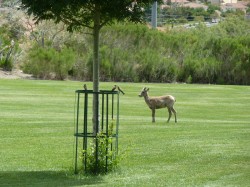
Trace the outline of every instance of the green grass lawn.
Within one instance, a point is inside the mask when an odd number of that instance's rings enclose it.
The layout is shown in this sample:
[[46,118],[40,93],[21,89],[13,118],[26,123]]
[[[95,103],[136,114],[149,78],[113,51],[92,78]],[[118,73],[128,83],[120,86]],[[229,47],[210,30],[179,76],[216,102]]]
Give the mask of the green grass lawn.
[[[119,83],[125,92],[124,96],[120,95],[120,112],[119,149],[125,152],[124,157],[117,170],[106,175],[96,176],[74,175],[74,118],[75,90],[82,89],[83,83],[70,81],[11,80],[0,79],[0,186],[83,186],[87,185],[96,186],[250,186],[250,86],[197,85],[181,84],[169,84]],[[174,118],[167,124],[167,109],[156,110],[156,123],[151,124],[151,112],[147,107],[143,99],[137,96],[144,86],[150,87],[149,95],[173,94],[177,100],[175,107],[177,111],[178,123],[174,124]],[[100,83],[101,89],[111,89],[114,83]],[[89,89],[93,83],[87,83]]]

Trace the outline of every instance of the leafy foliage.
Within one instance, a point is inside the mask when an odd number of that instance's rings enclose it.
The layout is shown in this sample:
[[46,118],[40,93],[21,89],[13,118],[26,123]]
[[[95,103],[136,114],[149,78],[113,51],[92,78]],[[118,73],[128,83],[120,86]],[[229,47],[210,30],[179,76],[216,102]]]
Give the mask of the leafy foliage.
[[28,73],[32,73],[35,77],[45,79],[58,79],[62,80],[68,77],[68,71],[72,69],[73,68],[73,64],[75,60],[75,56],[74,52],[70,49],[65,47],[63,48],[59,51],[57,51],[53,48],[47,48],[35,47],[30,51],[29,56],[29,61],[26,62],[24,66],[24,71]]
[[[233,17],[227,19],[215,26],[208,28],[200,23],[196,29],[176,30],[161,32],[149,29],[145,26],[141,25],[125,24],[117,24],[110,26],[104,27],[100,36],[100,79],[104,81],[154,82],[172,82],[205,83],[228,84],[250,84],[249,76],[250,70],[249,60],[250,56],[250,38],[247,32],[250,30],[248,21]],[[47,47],[52,47],[63,53],[60,47],[64,45],[71,49],[75,56],[74,61],[68,70],[72,78],[80,80],[92,80],[92,65],[93,58],[91,36],[80,33],[75,33],[71,36],[63,34],[57,37],[64,43],[56,42],[50,46],[48,41]],[[38,60],[33,62],[37,64]],[[88,30],[82,31],[87,32]]]
[[19,43],[23,38],[25,29],[23,24],[19,18],[23,16],[22,12],[18,12],[14,7],[17,3],[16,1],[4,1],[2,5],[5,6],[9,6],[9,8],[5,8],[1,10],[0,19],[0,67],[4,68],[3,69],[3,70],[10,71],[17,66],[18,57],[20,56],[20,48]]
[[[101,45],[105,45],[106,53],[105,62],[109,56],[109,62],[114,62],[110,68],[118,67],[118,63],[127,67],[122,69],[127,76],[121,79],[111,74],[111,80],[116,81],[131,81],[158,82],[170,82],[177,81],[186,82],[188,78],[192,77],[192,82],[199,83],[212,83],[235,84],[249,84],[249,79],[245,76],[250,72],[249,59],[249,36],[247,33],[249,26],[249,22],[236,18],[231,18],[211,28],[207,28],[201,24],[194,30],[169,31],[166,33],[150,30],[143,26],[126,25],[126,30],[118,26],[112,26],[112,32],[106,28],[102,33],[102,41]],[[117,46],[122,53],[116,53],[118,50],[113,49]],[[115,72],[120,72],[117,68]]]
[[15,46],[14,40],[11,41],[10,38],[13,38],[12,28],[11,30],[8,26],[4,24],[1,28],[0,26],[0,67],[4,69],[3,70],[7,71],[11,71],[14,65],[13,64],[13,54],[18,48],[16,44]]
[[206,21],[210,20],[215,17],[218,17],[215,11],[221,9],[217,6],[209,4],[208,7],[207,11],[203,8],[197,8],[185,7],[174,4],[172,6],[165,8],[159,12],[161,21],[161,22],[166,23],[173,23],[173,21],[175,21],[174,23],[183,23],[183,22],[188,20],[193,21],[193,20],[202,21],[206,20]]
[[98,133],[91,143],[89,148],[87,150],[83,150],[81,155],[82,159],[83,167],[86,164],[85,172],[89,174],[103,174],[109,171],[110,171],[114,170],[117,166],[118,165],[120,156],[117,155],[117,151],[113,146],[113,125],[113,121],[109,126],[109,132],[106,134],[102,132]]
[[28,14],[33,15],[38,22],[44,20],[53,19],[56,23],[63,22],[67,25],[68,30],[72,31],[83,27],[87,27],[95,29],[95,27],[101,28],[103,26],[109,23],[111,23],[115,20],[120,21],[128,20],[137,23],[143,21],[144,10],[140,8],[152,4],[155,0],[147,0],[139,1],[135,4],[133,4],[133,0],[121,0],[123,1],[111,0],[100,1],[92,0],[78,0],[80,1],[73,0],[59,1],[29,0],[22,0],[22,7],[27,9]]

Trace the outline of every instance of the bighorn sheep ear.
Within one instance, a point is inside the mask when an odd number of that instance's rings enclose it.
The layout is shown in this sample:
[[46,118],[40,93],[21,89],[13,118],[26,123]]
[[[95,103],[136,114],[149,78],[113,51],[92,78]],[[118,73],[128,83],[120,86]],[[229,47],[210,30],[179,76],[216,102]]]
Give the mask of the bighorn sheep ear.
[[144,87],[143,90],[146,91],[146,87]]
[[148,87],[146,91],[149,91],[149,89]]

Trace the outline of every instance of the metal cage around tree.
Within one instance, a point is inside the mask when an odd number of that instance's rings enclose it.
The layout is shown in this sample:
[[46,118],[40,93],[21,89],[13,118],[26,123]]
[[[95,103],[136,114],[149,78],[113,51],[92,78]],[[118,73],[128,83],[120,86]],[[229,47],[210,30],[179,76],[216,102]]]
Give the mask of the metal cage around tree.
[[[79,173],[78,172],[79,165],[86,172],[87,172],[90,162],[93,162],[94,164],[92,169],[94,173],[99,173],[101,170],[107,172],[109,169],[109,164],[114,160],[118,153],[118,140],[119,118],[119,91],[100,90],[99,92],[95,92],[92,90],[76,90],[75,107],[75,130],[74,134],[75,138],[75,148],[74,152],[75,162],[75,173]],[[96,135],[93,131],[93,97],[98,96],[98,110],[99,116],[97,116]],[[77,162],[80,158],[81,162]]]

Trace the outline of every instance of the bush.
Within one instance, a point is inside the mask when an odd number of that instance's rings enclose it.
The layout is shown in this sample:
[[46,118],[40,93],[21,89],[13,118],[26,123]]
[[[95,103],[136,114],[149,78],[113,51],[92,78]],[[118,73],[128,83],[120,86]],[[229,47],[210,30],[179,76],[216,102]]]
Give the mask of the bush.
[[188,23],[188,20],[184,17],[182,17],[178,19],[178,22],[181,23]]
[[202,22],[206,21],[204,19],[204,16],[195,16],[194,21]]
[[10,30],[7,24],[3,24],[2,28],[1,26],[0,29],[0,67],[4,69],[6,71],[11,71],[14,66],[14,60],[13,56],[15,55],[18,48],[18,45],[12,44],[12,41],[14,41]]
[[89,148],[86,149],[88,150],[83,150],[82,153],[81,157],[83,166],[83,168],[87,174],[103,174],[113,170],[118,167],[119,160],[121,157],[117,155],[117,151],[113,144],[114,144],[113,139],[116,139],[114,138],[113,129],[113,122],[109,125],[108,129],[109,129],[107,133],[106,134],[102,132],[98,133],[90,144]]
[[64,47],[61,51],[57,51],[53,48],[49,48],[35,47],[30,51],[28,58],[30,60],[26,62],[23,66],[24,72],[28,73],[33,74],[34,77],[44,79],[58,79],[62,80],[66,78],[68,76],[68,72],[73,68],[73,64],[75,63],[75,56],[74,52],[70,49]]
[[[82,161],[84,166],[85,164],[85,159],[86,161],[86,165],[85,172],[88,174],[103,174],[109,171],[111,171],[115,169],[118,165],[119,160],[115,153],[111,150],[112,138],[107,136],[100,132],[90,145],[90,148],[87,150],[83,150],[82,153]],[[98,158],[98,159],[95,158],[99,157]],[[98,147],[95,146],[97,145]]]
[[4,69],[3,70],[7,71],[11,71],[13,67],[13,64],[12,59],[4,59],[0,60],[0,67]]
[[64,47],[60,52],[56,52],[55,54],[54,61],[54,67],[55,77],[57,79],[64,80],[66,77],[67,79],[68,73],[71,69],[72,70],[74,64],[76,59],[75,54],[72,49]]

